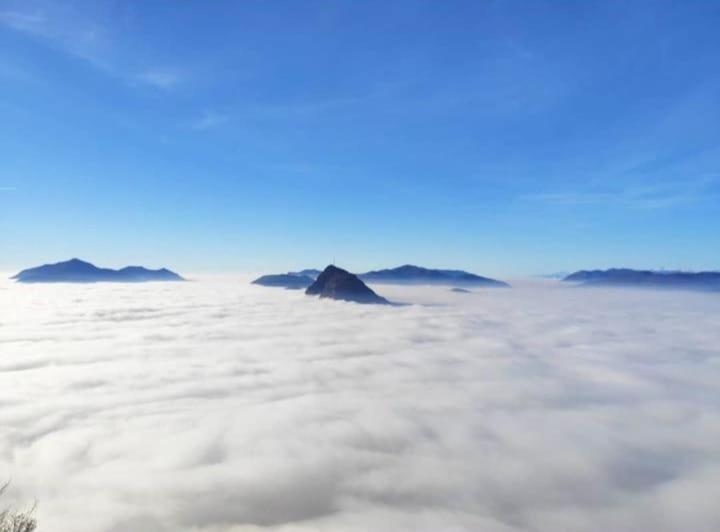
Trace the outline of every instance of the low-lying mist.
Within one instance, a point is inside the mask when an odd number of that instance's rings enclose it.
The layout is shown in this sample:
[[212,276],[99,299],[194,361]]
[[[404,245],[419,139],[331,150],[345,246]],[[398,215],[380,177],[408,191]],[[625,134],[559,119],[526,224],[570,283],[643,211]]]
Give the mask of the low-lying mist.
[[310,298],[299,292],[248,285],[249,278],[210,277],[183,284],[106,285],[21,285],[0,281],[0,483],[12,478],[6,501],[24,507],[37,500],[38,532],[207,532],[261,530],[306,531],[433,531],[714,532],[720,529],[720,297],[710,294],[582,289],[551,283],[513,283],[513,289],[484,289],[461,295],[444,288],[377,286],[378,294],[415,305],[393,307],[360,305]]

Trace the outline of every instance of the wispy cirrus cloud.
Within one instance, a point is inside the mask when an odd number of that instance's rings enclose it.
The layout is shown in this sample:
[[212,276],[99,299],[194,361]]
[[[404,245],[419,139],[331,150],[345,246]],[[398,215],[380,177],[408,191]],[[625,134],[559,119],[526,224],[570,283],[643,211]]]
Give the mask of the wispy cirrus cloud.
[[121,37],[115,34],[110,23],[111,18],[107,13],[80,8],[71,2],[66,4],[41,2],[15,5],[15,9],[0,11],[0,25],[41,41],[53,49],[84,61],[108,75],[121,79],[132,86],[143,85],[165,90],[178,86],[188,77],[172,67],[143,65],[124,50],[118,43]]
[[142,83],[162,89],[169,89],[178,85],[183,82],[183,76],[178,72],[172,69],[154,68],[150,68],[138,74],[137,80]]
[[40,12],[4,11],[0,13],[0,24],[4,25],[17,30],[43,35],[46,31],[46,17]]
[[206,111],[201,117],[190,124],[190,128],[200,131],[202,131],[214,128],[228,122],[231,117],[229,114],[212,111]]
[[70,5],[51,4],[42,2],[34,2],[31,6],[0,12],[0,25],[40,40],[52,47],[62,52],[84,60],[96,67],[105,70],[111,70],[109,58],[109,42],[107,32],[99,22],[89,17],[86,12],[75,9]]
[[544,192],[521,195],[522,200],[561,206],[612,205],[630,208],[647,209],[656,209],[671,208],[720,198],[720,191],[716,188],[720,180],[720,175],[704,175],[699,177],[682,180],[675,180],[646,185],[635,185],[620,189],[615,189],[608,191],[574,191]]

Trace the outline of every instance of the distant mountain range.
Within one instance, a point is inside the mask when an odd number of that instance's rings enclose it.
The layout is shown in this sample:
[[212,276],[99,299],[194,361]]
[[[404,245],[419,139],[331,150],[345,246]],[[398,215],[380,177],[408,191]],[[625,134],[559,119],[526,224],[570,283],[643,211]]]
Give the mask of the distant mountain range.
[[460,270],[430,269],[412,265],[405,265],[395,268],[367,272],[359,275],[362,280],[373,283],[404,284],[462,285],[482,286],[491,287],[510,287],[507,283]]
[[56,282],[71,283],[118,282],[178,281],[184,280],[180,275],[167,269],[152,270],[139,266],[128,266],[118,270],[106,268],[100,268],[88,262],[75,258],[68,261],[45,265],[24,270],[11,278],[22,283],[52,283]]
[[562,281],[579,283],[584,286],[606,286],[639,287],[661,289],[676,289],[710,291],[720,291],[720,272],[691,272],[636,270],[625,268],[618,269],[579,271],[565,277]]
[[534,275],[535,278],[544,279],[555,279],[562,280],[568,276],[569,275],[571,275],[567,272],[556,272],[554,273]]
[[291,272],[286,274],[278,274],[264,275],[252,281],[252,284],[271,287],[283,287],[289,289],[303,289],[309,287],[315,281],[315,277],[312,277],[295,272]]
[[322,298],[328,298],[366,304],[389,304],[388,300],[378,295],[364,283],[355,275],[333,265],[329,265],[318,277],[312,285],[307,288],[306,295],[318,295]]
[[[461,270],[451,270],[431,269],[410,265],[406,265],[395,268],[373,271],[355,275],[367,283],[386,284],[442,285],[449,286],[502,287],[509,287],[508,283],[484,277]],[[267,286],[281,286],[287,288],[301,288],[306,279],[298,281],[296,277],[316,279],[321,272],[315,269],[308,269],[297,272],[289,272],[285,274],[267,275],[257,279],[252,283]]]
[[287,275],[296,276],[311,277],[314,281],[323,271],[316,269],[306,269],[296,272],[288,272]]

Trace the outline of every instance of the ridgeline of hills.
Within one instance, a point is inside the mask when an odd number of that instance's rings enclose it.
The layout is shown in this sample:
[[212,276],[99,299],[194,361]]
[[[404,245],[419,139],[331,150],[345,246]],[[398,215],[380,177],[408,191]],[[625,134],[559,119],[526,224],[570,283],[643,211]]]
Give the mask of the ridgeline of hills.
[[[451,286],[454,291],[460,293],[471,287],[510,287],[507,283],[460,270],[431,269],[410,265],[358,274],[353,274],[331,265],[324,270],[310,269],[273,275],[264,275],[252,282],[257,285],[295,289],[307,289],[306,293],[339,299],[367,302],[387,302],[366,286],[364,282],[380,284],[435,285]],[[720,292],[720,271],[695,272],[638,270],[627,268],[615,268],[604,270],[582,270],[563,277],[562,282],[594,287],[629,287]],[[165,268],[153,270],[138,266],[128,266],[117,270],[98,267],[88,262],[75,258],[70,260],[23,270],[11,278],[21,283],[74,283],[119,282],[132,283],[154,281],[184,281],[180,275]],[[347,299],[343,294],[351,294]]]
[[271,287],[282,287],[288,289],[303,289],[309,287],[315,280],[315,278],[305,275],[296,274],[291,272],[286,274],[274,274],[264,275],[252,281],[252,284]]
[[[582,270],[566,276],[561,281],[569,283],[575,283],[581,286],[639,288],[677,290],[720,291],[720,272],[693,272],[637,270],[625,268],[602,270]],[[430,269],[409,265],[395,268],[373,271],[355,275],[358,280],[376,284],[443,285],[453,286],[452,291],[459,293],[466,292],[468,287],[509,287],[507,283],[459,270],[444,270]],[[310,287],[316,279],[318,270],[303,270],[285,274],[264,276],[252,282],[266,286],[277,286],[298,289]]]
[[288,272],[288,275],[299,276],[304,276],[312,278],[313,280],[317,278],[323,271],[316,269],[305,269],[300,271],[294,272]]
[[153,270],[138,266],[129,266],[116,270],[105,268],[100,268],[88,262],[75,258],[68,261],[44,265],[37,267],[23,270],[11,278],[18,282],[25,283],[83,283],[106,282],[138,282],[161,281],[184,281],[182,277],[176,273],[164,268],[157,270]]
[[[411,265],[406,265],[395,268],[373,271],[355,275],[364,282],[380,284],[442,285],[449,286],[500,287],[510,287],[507,283],[460,270],[429,269]],[[297,272],[289,272],[285,274],[266,275],[257,279],[252,283],[265,286],[278,286],[295,289],[306,287],[320,274],[319,270],[308,269]]]
[[599,287],[630,287],[662,289],[710,291],[720,291],[720,272],[692,272],[637,270],[626,268],[598,270],[582,270],[569,275],[562,280],[566,282],[573,282],[578,283],[582,286]]
[[358,275],[365,282],[391,284],[456,285],[495,287],[510,287],[507,283],[460,270],[429,269],[412,265],[404,265],[399,267],[368,272]]

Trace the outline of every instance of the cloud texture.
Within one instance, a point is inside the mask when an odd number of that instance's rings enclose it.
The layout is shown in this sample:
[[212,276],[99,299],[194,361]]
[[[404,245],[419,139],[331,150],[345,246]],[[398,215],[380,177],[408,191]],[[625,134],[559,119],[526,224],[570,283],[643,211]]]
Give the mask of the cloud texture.
[[315,531],[605,531],[708,532],[720,529],[720,299],[713,295],[576,289],[551,283],[520,284],[514,289],[455,294],[444,288],[381,288],[382,295],[418,305],[387,308],[311,299],[301,293],[250,286],[244,278],[209,278],[183,284],[26,286],[0,282],[0,481],[12,476],[11,498],[21,504],[37,499],[40,532]]

